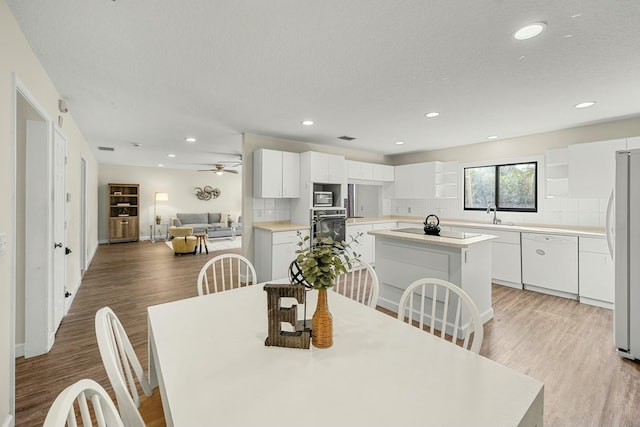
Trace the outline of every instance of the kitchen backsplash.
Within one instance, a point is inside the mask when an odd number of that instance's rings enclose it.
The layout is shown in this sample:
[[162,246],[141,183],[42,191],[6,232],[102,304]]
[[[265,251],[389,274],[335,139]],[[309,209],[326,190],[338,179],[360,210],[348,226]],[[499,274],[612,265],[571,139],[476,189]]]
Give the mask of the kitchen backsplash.
[[[497,217],[504,222],[512,222],[518,224],[535,224],[568,225],[599,227],[606,227],[606,217],[607,199],[597,199],[543,198],[539,200],[538,213],[518,213],[498,212]],[[383,215],[394,215],[424,217],[432,213],[444,218],[463,219],[481,222],[490,222],[493,213],[488,214],[484,211],[463,212],[460,199],[428,199],[424,200],[412,199],[382,199]],[[290,220],[290,199],[269,199],[253,198],[253,218],[254,222],[283,221]]]
[[253,198],[253,222],[283,221],[290,220],[290,199],[271,199]]
[[[585,199],[554,198],[552,199],[539,199],[538,213],[506,212],[498,212],[496,216],[504,222],[510,222],[518,224],[533,224],[566,225],[605,227],[606,219],[607,199]],[[461,199],[438,199],[416,200],[391,199],[387,207],[387,203],[383,203],[384,215],[423,216],[433,213],[444,218],[461,219],[483,222],[489,222],[494,213],[488,214],[484,211],[463,211]]]

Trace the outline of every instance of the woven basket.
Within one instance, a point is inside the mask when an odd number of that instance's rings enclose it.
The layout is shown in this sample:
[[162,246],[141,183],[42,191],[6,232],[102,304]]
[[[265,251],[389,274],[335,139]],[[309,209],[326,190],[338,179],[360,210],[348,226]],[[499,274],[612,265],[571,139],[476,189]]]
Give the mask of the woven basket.
[[312,318],[312,346],[319,348],[327,348],[332,346],[333,342],[333,321],[331,313],[329,311],[327,301],[327,289],[318,289],[318,299],[316,309]]

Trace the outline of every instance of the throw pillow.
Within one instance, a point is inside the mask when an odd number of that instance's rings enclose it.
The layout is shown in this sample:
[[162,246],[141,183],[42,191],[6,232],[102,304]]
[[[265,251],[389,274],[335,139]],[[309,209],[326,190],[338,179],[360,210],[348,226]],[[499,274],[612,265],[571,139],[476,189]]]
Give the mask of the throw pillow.
[[222,226],[226,227],[227,225],[228,217],[226,213],[221,213],[220,216],[221,216],[220,221],[221,224],[225,224]]

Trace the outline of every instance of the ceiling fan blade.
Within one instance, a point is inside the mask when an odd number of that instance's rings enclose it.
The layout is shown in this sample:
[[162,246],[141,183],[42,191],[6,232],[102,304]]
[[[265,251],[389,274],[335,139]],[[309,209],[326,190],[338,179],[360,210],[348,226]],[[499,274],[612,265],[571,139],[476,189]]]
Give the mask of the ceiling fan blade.
[[239,172],[235,170],[225,169],[224,168],[224,172],[227,173],[238,174]]

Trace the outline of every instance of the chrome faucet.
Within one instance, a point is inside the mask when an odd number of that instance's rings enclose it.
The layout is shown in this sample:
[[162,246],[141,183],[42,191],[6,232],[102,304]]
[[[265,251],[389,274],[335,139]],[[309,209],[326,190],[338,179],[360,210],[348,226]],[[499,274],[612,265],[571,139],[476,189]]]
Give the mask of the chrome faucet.
[[497,208],[495,203],[489,203],[486,211],[488,213],[490,213],[493,208],[494,215],[493,218],[493,224],[501,224],[501,220],[496,217],[497,213]]

